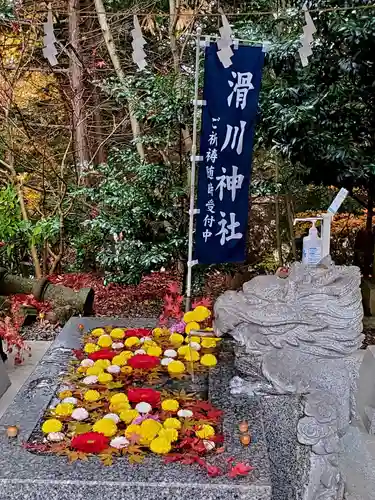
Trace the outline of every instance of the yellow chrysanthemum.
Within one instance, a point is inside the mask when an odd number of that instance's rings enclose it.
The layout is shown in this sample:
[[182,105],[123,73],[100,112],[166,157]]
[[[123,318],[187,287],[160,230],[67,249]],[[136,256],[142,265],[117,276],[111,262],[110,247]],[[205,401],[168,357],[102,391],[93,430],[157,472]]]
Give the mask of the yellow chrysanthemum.
[[113,357],[112,362],[113,365],[121,366],[125,365],[127,361],[125,357],[122,355],[117,355]]
[[194,311],[190,311],[186,313],[185,312],[183,319],[183,320],[185,323],[189,323],[195,321],[196,321],[194,313]]
[[147,347],[151,347],[158,346],[158,344],[153,340],[149,338],[150,339],[145,340],[143,344],[143,346],[147,348]]
[[95,361],[94,366],[98,366],[104,369],[110,366],[111,364],[111,362],[107,359],[100,359]]
[[99,400],[100,398],[100,394],[98,391],[94,390],[87,390],[84,395],[84,399],[89,402],[94,402]]
[[180,346],[184,341],[184,336],[180,334],[176,333],[174,333],[170,335],[169,340],[172,345],[176,347]]
[[207,337],[202,339],[202,343],[201,344],[203,348],[215,348],[217,344],[217,342],[215,338],[211,337]]
[[125,337],[125,333],[123,329],[120,328],[116,328],[111,331],[110,335],[112,338],[113,339],[119,340],[124,338]]
[[188,343],[193,342],[200,343],[202,339],[200,338],[202,337],[194,336],[188,336],[185,338],[185,342]]
[[164,438],[170,442],[174,442],[178,440],[178,437],[179,435],[177,430],[173,428],[167,428],[169,429],[162,428],[157,436],[162,437]]
[[124,401],[116,404],[110,404],[109,408],[111,412],[117,413],[121,413],[120,412],[131,408],[131,406],[129,402]]
[[185,356],[186,354],[189,350],[190,349],[188,345],[182,345],[184,346],[180,346],[177,351],[180,356]]
[[107,437],[111,437],[115,435],[117,432],[117,426],[113,420],[108,418],[104,418],[102,419],[97,421],[93,426],[93,431],[96,432],[103,434]]
[[110,397],[110,403],[115,405],[120,403],[127,402],[128,402],[128,398],[126,394],[124,393],[117,393]]
[[217,363],[217,357],[212,354],[206,354],[201,357],[200,362],[203,366],[210,367],[214,367]]
[[151,441],[150,446],[151,451],[158,454],[166,454],[170,452],[171,450],[171,443],[164,437],[158,437]]
[[93,353],[99,350],[99,347],[95,344],[91,343],[87,343],[86,345],[85,343],[84,349],[85,353],[89,353],[87,354]]
[[152,346],[147,349],[147,354],[151,356],[159,357],[162,353],[162,349],[158,346]]
[[129,366],[124,366],[121,368],[121,372],[127,374],[131,374],[133,370],[133,368]]
[[167,367],[169,373],[173,375],[174,373],[175,375],[184,373],[185,369],[185,366],[183,362],[176,360],[174,360],[168,364]]
[[109,373],[103,373],[105,372],[98,374],[98,382],[103,383],[108,383],[112,381],[113,379],[112,375]]
[[215,431],[213,427],[211,425],[205,424],[201,426],[195,433],[197,436],[198,437],[202,439],[208,439],[214,436],[215,435]]
[[141,438],[140,440],[140,444],[145,445],[149,445],[151,441],[155,438],[161,429],[162,427],[160,423],[156,421],[151,419],[147,419],[142,422],[140,426],[140,434]]
[[180,430],[182,426],[181,422],[178,419],[174,418],[167,418],[164,422],[163,424],[165,429],[173,429]]
[[93,375],[97,376],[102,373],[104,372],[104,370],[102,366],[99,366],[95,365],[88,368],[87,367],[86,374],[89,375]]
[[157,339],[158,339],[164,335],[166,332],[167,334],[167,330],[165,330],[161,328],[155,328],[152,333],[152,336]]
[[193,322],[188,323],[185,327],[185,333],[189,334],[191,330],[198,330],[200,329],[200,325],[196,322],[193,321]]
[[110,335],[103,335],[99,337],[97,344],[101,347],[106,348],[111,346],[112,344],[112,339]]
[[134,346],[139,345],[140,341],[137,337],[130,337],[125,340],[125,346],[129,348],[133,347]]
[[120,419],[126,424],[130,424],[133,420],[139,416],[139,413],[134,409],[128,409],[120,412]]
[[73,395],[71,391],[67,390],[65,391],[63,391],[58,394],[58,396],[60,400],[64,399],[68,397],[72,397],[72,395]]
[[48,419],[43,423],[42,428],[43,433],[47,434],[55,432],[59,432],[62,430],[63,424],[59,420],[55,419]]
[[55,415],[62,417],[66,417],[71,415],[74,409],[74,405],[71,403],[60,403],[55,407],[54,411],[53,411]]
[[202,322],[209,318],[211,316],[211,312],[209,309],[204,306],[198,306],[193,310],[195,321],[200,322]]
[[79,366],[76,371],[78,372],[76,373],[86,373],[87,368],[82,366]]
[[135,355],[134,354],[132,351],[124,351],[122,352],[121,352],[120,356],[122,356],[126,361]]
[[141,435],[141,429],[140,425],[135,424],[131,424],[126,428],[125,435],[127,438],[131,438],[132,435]]
[[105,334],[105,330],[102,328],[97,328],[91,331],[91,335],[95,337],[99,337],[104,334]]
[[185,360],[187,361],[191,361],[195,362],[199,360],[200,358],[200,356],[198,352],[194,350],[189,348],[185,356]]
[[171,399],[166,399],[168,400],[164,400],[161,405],[163,410],[165,411],[172,412],[177,412],[177,411],[179,408],[179,403],[177,400]]

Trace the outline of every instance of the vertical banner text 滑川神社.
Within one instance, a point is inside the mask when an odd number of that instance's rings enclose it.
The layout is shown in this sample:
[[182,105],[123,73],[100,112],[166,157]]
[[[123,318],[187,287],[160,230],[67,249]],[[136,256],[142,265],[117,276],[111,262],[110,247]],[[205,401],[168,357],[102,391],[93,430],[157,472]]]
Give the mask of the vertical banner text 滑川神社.
[[206,50],[204,89],[203,99],[207,102],[203,109],[200,148],[200,154],[203,158],[199,165],[198,182],[197,217],[195,239],[195,258],[199,263],[206,264],[244,261],[246,254],[246,238],[253,141],[264,57],[264,53],[261,46],[239,46],[232,58],[232,65],[225,69],[217,56],[217,45],[212,43]]

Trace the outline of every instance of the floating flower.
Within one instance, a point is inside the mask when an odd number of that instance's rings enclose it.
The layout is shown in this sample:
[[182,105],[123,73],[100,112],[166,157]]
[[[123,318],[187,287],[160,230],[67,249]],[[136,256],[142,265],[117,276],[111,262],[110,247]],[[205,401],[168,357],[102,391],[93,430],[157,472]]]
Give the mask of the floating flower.
[[130,329],[126,330],[125,335],[127,337],[135,337],[139,338],[146,337],[150,337],[152,333],[152,330],[139,328],[140,329]]
[[129,401],[128,396],[124,393],[115,393],[110,399],[110,403],[114,405],[125,402],[127,403]]
[[178,348],[178,355],[183,356],[187,355],[186,354],[189,350],[190,349],[188,345],[183,345]]
[[150,419],[160,422],[160,419],[158,415],[144,414],[145,415],[140,415],[135,418],[132,423],[137,424],[141,424],[144,420],[148,420]]
[[91,359],[83,359],[80,364],[81,367],[88,368],[94,365],[94,361]]
[[43,433],[47,434],[61,431],[63,426],[62,422],[56,419],[48,419],[43,423],[42,428]]
[[147,352],[148,355],[151,356],[159,357],[162,353],[162,349],[158,346],[150,346],[152,347],[148,347]]
[[99,350],[99,348],[96,344],[90,343],[86,343],[84,347],[84,352],[90,354],[95,352]]
[[124,366],[121,368],[121,372],[128,375],[132,373],[133,369],[132,367],[128,366]]
[[161,403],[162,408],[164,411],[173,412],[177,412],[177,411],[179,407],[179,402],[176,400],[172,399],[169,399],[162,401],[162,405]]
[[95,375],[91,375],[86,377],[81,381],[86,385],[90,385],[95,384],[98,382],[98,377]]
[[100,398],[100,394],[98,391],[94,390],[87,390],[84,395],[84,399],[89,402],[94,402],[99,400]]
[[182,374],[185,370],[185,365],[180,361],[175,361],[175,360],[170,363],[169,363],[167,367],[170,374]]
[[114,349],[118,350],[123,348],[124,347],[124,343],[120,342],[113,342],[112,345],[112,349]]
[[201,340],[201,337],[197,336],[189,336],[188,338],[187,336],[185,340],[188,344],[190,340],[190,342],[194,342],[200,344]]
[[165,330],[161,328],[155,328],[152,332],[152,336],[157,339],[158,339],[164,335],[165,332],[166,334],[166,330]]
[[147,370],[152,369],[159,365],[161,360],[157,357],[148,355],[149,354],[140,354],[134,356],[128,360],[128,365],[135,369],[142,369]]
[[112,344],[112,339],[110,335],[101,335],[98,340],[97,344],[101,347],[106,348],[110,347]]
[[139,349],[135,351],[134,352],[135,355],[142,354],[147,354],[145,350],[143,349]]
[[47,435],[47,440],[51,442],[59,442],[63,441],[65,437],[64,433],[60,432],[52,432]]
[[184,320],[185,324],[195,321],[196,321],[195,314],[194,316],[194,311],[189,311],[185,313],[183,317],[183,322]]
[[119,354],[121,355],[117,355],[112,359],[112,363],[116,365],[121,367],[127,363],[127,360],[123,355]]
[[72,392],[69,390],[65,390],[63,391],[58,394],[58,398],[61,400],[63,400],[64,399],[72,396]]
[[115,413],[108,413],[110,414],[106,414],[103,418],[105,419],[109,419],[113,420],[114,423],[117,424],[120,422],[120,417]]
[[145,402],[140,402],[135,406],[135,410],[136,410],[141,414],[146,414],[152,411],[152,407],[149,403]]
[[54,410],[54,414],[61,417],[66,417],[71,415],[74,409],[74,405],[70,403],[61,403],[57,405]]
[[160,392],[150,388],[129,388],[127,393],[129,401],[133,403],[147,402],[153,407],[159,406],[160,400]]
[[86,368],[81,366],[80,365],[77,369],[77,373],[86,373]]
[[96,361],[100,359],[104,359],[111,360],[116,356],[116,352],[110,349],[102,349],[95,352],[89,354],[89,358],[92,360]]
[[74,405],[78,404],[77,403],[77,399],[74,397],[67,397],[62,400],[62,403],[66,403]]
[[185,328],[186,324],[185,321],[180,321],[180,322],[173,324],[170,329],[171,333],[177,333],[181,334],[185,332]]
[[70,447],[81,452],[86,453],[98,454],[108,448],[109,443],[109,439],[101,433],[93,432],[86,433],[74,436],[71,442]]
[[163,424],[166,429],[170,428],[173,429],[180,430],[182,426],[181,422],[178,419],[174,418],[167,418],[164,422]]
[[103,418],[99,420],[93,425],[93,431],[96,432],[100,433],[107,437],[111,437],[115,435],[117,432],[117,426],[113,420],[107,418]]
[[89,415],[88,411],[84,408],[78,408],[74,409],[71,415],[72,419],[76,420],[77,421],[82,421],[88,418],[89,416]]
[[189,348],[186,354],[185,355],[185,359],[186,361],[195,362],[199,360],[200,358],[200,356],[198,352]]
[[174,333],[170,335],[169,340],[172,345],[177,347],[183,343],[184,341],[184,336],[178,333]]
[[193,310],[194,320],[198,322],[202,322],[211,317],[211,311],[207,308],[204,306],[198,306]]
[[129,424],[139,416],[139,414],[136,410],[132,409],[129,409],[121,411],[120,415],[120,419],[126,424]]
[[94,365],[101,368],[105,369],[111,365],[111,362],[107,359],[99,359],[95,361]]
[[116,404],[110,404],[109,408],[111,412],[118,413],[119,413],[124,410],[130,409],[131,407],[130,403],[128,402],[123,401]]
[[103,383],[108,383],[112,381],[113,379],[112,375],[109,373],[102,373],[98,375],[98,382]]
[[201,342],[202,347],[207,348],[215,348],[217,344],[217,342],[215,338],[209,337],[207,337],[202,339],[202,344]]
[[189,418],[193,417],[193,412],[190,410],[184,409],[182,409],[178,411],[177,414],[180,418]]
[[107,368],[107,372],[111,374],[116,374],[120,373],[121,369],[120,366],[116,365],[112,365],[108,367]]
[[125,333],[123,329],[119,328],[116,328],[111,331],[110,335],[112,339],[122,339],[125,337]]
[[92,330],[90,334],[95,337],[99,337],[104,334],[105,334],[105,330],[102,328],[97,328],[93,330]]
[[157,435],[162,428],[161,424],[158,422],[152,419],[146,419],[141,423],[140,428],[141,444],[145,445],[149,445],[150,443]]
[[166,357],[168,358],[163,358],[161,361],[161,365],[164,366],[168,366],[169,364],[170,363],[174,361],[172,360],[174,359],[170,358]]
[[140,425],[132,424],[131,424],[126,428],[125,435],[128,439],[132,438],[132,436],[136,435],[140,437],[141,433],[141,429]]
[[215,431],[214,429],[211,425],[205,424],[201,426],[200,426],[198,430],[195,432],[196,436],[202,439],[208,439],[214,436],[215,435]]
[[166,454],[170,452],[171,450],[171,445],[170,441],[169,441],[163,437],[157,437],[151,441],[150,446],[151,451],[158,454]]
[[130,337],[125,340],[125,346],[128,348],[130,348],[134,346],[139,344],[140,342],[138,337],[132,336],[134,337]]
[[176,350],[172,349],[168,349],[164,351],[164,356],[168,357],[169,358],[173,358],[177,357],[177,353],[178,354]]
[[192,341],[192,342],[189,343],[189,347],[194,350],[197,351],[199,351],[201,349],[201,345],[197,342]]
[[212,354],[206,354],[201,357],[200,363],[204,366],[208,367],[212,367],[216,365],[217,363],[217,357]]
[[95,365],[86,369],[86,374],[90,376],[92,375],[97,376],[102,373],[103,373],[104,370],[103,367]]
[[162,437],[164,438],[170,442],[174,442],[178,440],[178,432],[176,429],[172,428],[166,428],[168,429],[162,428],[157,436]]
[[189,334],[191,330],[198,330],[200,329],[200,325],[196,322],[194,321],[187,324],[185,328],[185,333]]
[[117,449],[121,449],[126,448],[129,444],[129,442],[127,438],[123,436],[117,436],[110,441],[110,446]]

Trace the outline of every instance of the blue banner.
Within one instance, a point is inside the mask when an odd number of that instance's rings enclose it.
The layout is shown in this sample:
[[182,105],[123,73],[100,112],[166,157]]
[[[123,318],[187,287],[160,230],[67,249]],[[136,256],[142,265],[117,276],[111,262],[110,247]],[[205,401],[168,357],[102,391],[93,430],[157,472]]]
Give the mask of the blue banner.
[[233,49],[232,65],[228,68],[224,68],[217,55],[217,44],[212,44],[206,49],[203,99],[207,102],[203,109],[200,151],[203,161],[199,162],[197,208],[201,211],[197,214],[195,240],[195,258],[201,264],[207,264],[244,261],[246,257],[246,248],[250,181],[254,130],[256,118],[264,58],[264,53],[261,46],[239,46],[237,50]]

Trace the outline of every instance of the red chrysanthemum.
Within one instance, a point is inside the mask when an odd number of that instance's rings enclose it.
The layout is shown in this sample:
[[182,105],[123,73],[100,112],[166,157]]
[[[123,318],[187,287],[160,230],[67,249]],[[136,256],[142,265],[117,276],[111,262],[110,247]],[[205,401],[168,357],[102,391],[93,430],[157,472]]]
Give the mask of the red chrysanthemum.
[[139,338],[152,336],[151,335],[153,330],[147,329],[137,328],[139,329],[129,329],[125,331],[125,337],[135,337]]
[[109,439],[101,433],[93,432],[89,432],[74,436],[71,442],[71,447],[81,452],[88,453],[96,454],[100,453],[104,450],[109,447]]
[[149,370],[154,368],[160,364],[160,360],[158,357],[145,354],[137,354],[130,358],[127,363],[130,366],[134,369],[138,369]]
[[160,402],[160,392],[150,388],[129,388],[127,394],[128,398],[131,403],[147,402],[153,407],[159,406]]
[[88,355],[88,358],[94,361],[104,359],[112,360],[118,353],[112,350],[106,349],[102,349],[100,350],[92,353]]

